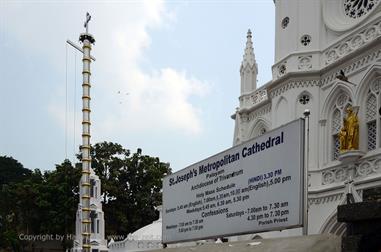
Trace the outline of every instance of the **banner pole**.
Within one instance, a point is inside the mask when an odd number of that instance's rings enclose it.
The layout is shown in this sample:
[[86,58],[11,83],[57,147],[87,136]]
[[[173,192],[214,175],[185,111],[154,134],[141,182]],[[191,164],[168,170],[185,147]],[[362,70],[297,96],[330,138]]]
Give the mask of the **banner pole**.
[[306,139],[305,144],[306,142],[305,149],[305,155],[304,174],[304,198],[303,203],[304,201],[303,221],[303,235],[308,235],[308,174],[309,154],[309,128],[310,110],[306,109],[303,114],[305,119],[304,124],[305,122],[305,127],[304,127]]

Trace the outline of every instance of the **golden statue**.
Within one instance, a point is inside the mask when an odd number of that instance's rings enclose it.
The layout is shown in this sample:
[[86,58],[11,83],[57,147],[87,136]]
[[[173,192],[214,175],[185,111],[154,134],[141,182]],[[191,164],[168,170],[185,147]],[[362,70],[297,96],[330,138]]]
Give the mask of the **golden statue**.
[[338,134],[340,145],[340,152],[343,152],[347,150],[347,146],[346,142],[347,138],[347,131],[346,122],[347,121],[343,120],[343,125]]
[[351,106],[346,109],[347,115],[345,119],[344,117],[342,129],[341,127],[338,137],[339,135],[340,147],[340,152],[344,152],[348,150],[358,150],[359,146],[359,123],[358,119],[357,114],[353,112],[353,108]]

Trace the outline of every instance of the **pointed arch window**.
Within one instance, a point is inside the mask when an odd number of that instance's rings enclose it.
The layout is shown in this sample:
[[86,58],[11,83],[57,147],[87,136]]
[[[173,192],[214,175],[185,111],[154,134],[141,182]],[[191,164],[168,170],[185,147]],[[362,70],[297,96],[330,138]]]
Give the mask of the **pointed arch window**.
[[259,122],[254,126],[251,136],[251,138],[260,136],[266,133],[268,129],[265,124],[266,123],[260,122]]
[[352,105],[352,100],[346,93],[342,92],[338,95],[338,97],[333,107],[333,111],[331,121],[331,134],[332,138],[331,159],[333,160],[337,160],[339,155],[340,147],[339,137],[338,134],[342,125],[343,120],[346,114],[346,108],[351,105]]
[[367,150],[370,151],[375,149],[379,147],[380,145],[377,135],[380,135],[379,131],[380,125],[380,116],[377,109],[381,106],[380,98],[381,80],[380,78],[374,81],[370,86],[366,99],[365,106],[366,111],[365,114],[366,125],[367,135]]

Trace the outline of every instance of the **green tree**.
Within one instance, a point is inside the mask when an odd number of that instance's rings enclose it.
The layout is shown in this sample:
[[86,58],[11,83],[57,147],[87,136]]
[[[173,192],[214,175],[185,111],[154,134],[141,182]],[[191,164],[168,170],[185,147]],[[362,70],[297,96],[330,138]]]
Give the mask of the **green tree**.
[[[16,160],[10,157],[2,156],[0,160],[0,198],[2,202],[0,206],[0,248],[7,248],[17,252],[25,246],[24,242],[18,240],[18,234],[39,234],[44,233],[64,235],[74,233],[76,212],[79,200],[79,185],[81,174],[81,165],[73,166],[69,160],[65,160],[60,164],[56,166],[54,170],[42,172],[37,169],[31,171],[25,168]],[[159,158],[143,155],[141,148],[130,156],[130,151],[124,148],[120,144],[109,142],[102,142],[94,145],[91,150],[92,162],[92,167],[101,180],[102,184],[103,207],[105,214],[106,234],[127,234],[153,221],[158,217],[154,207],[161,204],[162,177],[171,172],[168,164],[161,162]],[[70,248],[70,241],[65,241],[61,244],[63,249]]]
[[54,234],[64,235],[65,239],[62,243],[63,249],[70,248],[71,246],[71,242],[66,240],[67,234],[75,234],[75,221],[79,198],[79,184],[81,173],[80,166],[73,167],[69,160],[64,160],[64,162],[56,166],[55,170],[50,172],[46,172],[44,176],[45,178],[45,183],[41,191],[41,196],[38,200],[39,206],[43,212],[46,221],[43,222],[43,231]]
[[16,160],[11,157],[4,156],[0,156],[0,187],[4,184],[16,183],[22,181],[27,178],[31,175],[31,171],[28,169],[23,167],[23,165]]
[[155,211],[154,207],[162,204],[162,196],[161,192],[162,188],[162,179],[165,175],[170,173],[171,171],[167,163],[160,162],[159,158],[146,155],[142,155],[142,150],[138,149],[127,161],[126,168],[119,178],[120,184],[124,187],[123,189],[126,193],[126,198],[128,203],[126,215],[128,223],[127,230],[128,233],[136,230],[137,229],[150,223],[158,218],[157,212]]
[[120,144],[109,142],[100,142],[102,143],[97,143],[91,147],[92,167],[94,171],[99,177],[102,183],[102,187],[103,202],[107,204],[108,200],[113,198],[117,194],[119,189],[118,182],[118,178],[121,169],[125,164],[126,159],[131,155],[129,150],[123,148]]
[[36,192],[36,186],[26,182],[39,176],[38,171],[33,172],[23,167],[23,165],[11,157],[1,156],[0,159],[0,197],[1,201],[0,208],[0,247],[5,248],[11,248],[15,251],[19,250],[21,245],[18,239],[18,234],[33,231],[34,227],[31,223],[34,222],[36,213],[32,199]]
[[[0,198],[4,201],[0,205],[0,246],[4,248],[11,248],[15,251],[25,244],[18,240],[18,234],[39,234],[43,233],[65,235],[74,233],[76,212],[79,198],[78,194],[80,175],[80,167],[74,168],[69,161],[65,160],[62,164],[56,165],[56,169],[51,171],[47,171],[42,174],[40,170],[36,169],[25,179],[16,183],[10,183],[2,185],[0,189]],[[70,246],[71,242],[67,241],[63,241],[62,246],[64,250]]]
[[95,172],[100,178],[102,183],[103,207],[105,214],[106,230],[106,234],[127,234],[134,231],[139,228],[152,222],[158,217],[154,207],[161,204],[162,177],[171,172],[168,164],[160,162],[159,158],[146,155],[142,155],[142,150],[140,149],[135,153],[130,156],[130,151],[124,148],[120,144],[109,142],[102,142],[94,145],[91,150],[92,166]]

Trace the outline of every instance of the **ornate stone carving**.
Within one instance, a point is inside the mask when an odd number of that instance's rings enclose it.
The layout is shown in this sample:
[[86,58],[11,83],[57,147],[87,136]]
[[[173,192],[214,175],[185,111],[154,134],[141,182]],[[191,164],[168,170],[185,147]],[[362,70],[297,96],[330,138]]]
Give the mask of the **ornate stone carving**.
[[343,41],[337,43],[323,51],[324,59],[324,65],[328,65],[334,62],[340,58],[357,49],[366,43],[372,41],[381,35],[381,28],[380,30],[381,20],[371,25],[370,29],[368,26],[357,33],[349,37]]
[[[375,59],[380,57],[381,51],[381,49],[374,51],[362,57],[357,60],[346,66],[343,70],[347,76],[349,75],[360,68],[371,62]],[[322,78],[321,83],[323,87],[327,85],[333,81],[336,80],[337,72],[338,71],[332,71],[331,73]]]
[[377,30],[375,26],[372,27],[367,30],[366,29],[365,36],[365,40],[367,41],[374,40],[372,39],[376,38],[377,34]]
[[347,54],[350,50],[348,43],[343,43],[339,48],[338,50],[338,54],[341,56]]
[[286,67],[286,63],[288,62],[285,62],[279,65],[278,66],[278,76],[281,76],[285,74],[287,69]]
[[335,172],[335,180],[338,181],[342,181],[346,180],[348,176],[346,170],[345,171],[342,167],[341,169],[337,169]]
[[366,176],[372,173],[372,166],[370,162],[364,162],[362,163],[358,166],[356,170],[357,170],[357,174],[360,176]]
[[[242,122],[246,122],[249,121],[249,118],[247,114],[241,114],[240,117],[242,118],[240,118]],[[243,129],[242,130],[243,132]]]
[[270,98],[273,98],[281,94],[290,89],[297,88],[303,88],[307,87],[320,86],[321,84],[320,80],[305,80],[301,81],[291,81],[277,87],[270,91]]
[[354,50],[361,46],[361,45],[365,43],[364,35],[363,37],[362,34],[361,35],[357,35],[354,37],[352,39],[350,43],[352,49]]
[[255,119],[260,116],[270,113],[271,109],[271,103],[268,104],[259,109],[254,111],[248,115],[248,121],[251,121]]
[[253,103],[253,105],[255,105],[267,100],[268,99],[267,94],[267,90],[265,89],[259,89],[261,90],[257,90],[252,96],[251,94],[251,99]]
[[381,78],[377,79],[376,79],[371,86],[372,87],[370,87],[373,92],[377,94],[380,92],[381,88]]
[[356,167],[356,172],[355,176],[358,177],[362,177],[370,175],[370,174],[379,173],[381,172],[381,159],[374,159],[372,160],[368,160],[361,163]]
[[327,185],[341,182],[345,181],[349,178],[350,174],[354,174],[354,178],[362,178],[368,176],[372,174],[381,174],[381,158],[377,158],[367,159],[362,161],[358,163],[342,165],[331,168],[326,169],[321,172],[322,180],[322,185]]
[[344,11],[347,16],[356,19],[364,16],[368,13],[378,4],[379,0],[356,0],[358,1],[350,0],[344,0]]
[[298,70],[308,70],[312,68],[312,55],[308,55],[306,56],[299,56],[298,59],[299,63],[298,66]]
[[335,175],[334,177],[335,170],[333,169],[331,170],[323,171],[322,174],[322,183],[323,185],[330,184],[335,182]]
[[342,199],[343,195],[342,193],[336,193],[336,194],[311,198],[313,197],[309,197],[308,201],[309,205],[313,205],[314,204],[316,205],[328,203],[334,201],[340,201]]

